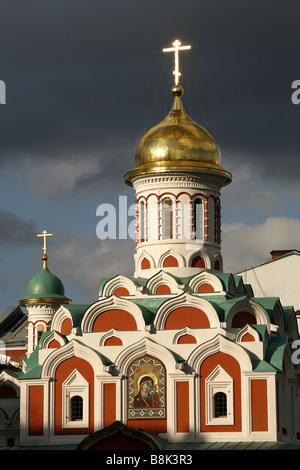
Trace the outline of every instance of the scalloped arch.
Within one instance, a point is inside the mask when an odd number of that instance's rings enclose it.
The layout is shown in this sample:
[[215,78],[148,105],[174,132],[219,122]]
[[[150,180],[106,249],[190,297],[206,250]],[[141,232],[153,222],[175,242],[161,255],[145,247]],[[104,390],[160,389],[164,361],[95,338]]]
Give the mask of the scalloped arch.
[[[185,265],[185,261],[183,256],[175,251],[173,248],[171,248],[161,255],[158,261],[158,267],[162,268],[171,267],[184,267]],[[165,265],[165,263],[168,258],[171,258],[177,261],[175,262],[177,263]]]
[[217,276],[213,274],[206,271],[203,271],[192,278],[189,282],[189,287],[191,288],[192,292],[199,292],[199,288],[205,284],[208,284],[212,286],[214,290],[214,292],[223,292],[223,286],[221,282]]
[[77,357],[85,360],[92,365],[95,374],[103,374],[105,365],[106,365],[103,357],[92,349],[84,345],[76,340],[73,340],[64,346],[55,350],[46,358],[42,368],[41,377],[42,378],[54,377],[56,369],[61,363],[67,359],[74,357]]
[[164,365],[168,371],[168,373],[175,372],[177,363],[176,356],[163,346],[148,338],[144,338],[139,341],[135,343],[130,345],[121,352],[115,361],[115,365],[121,375],[125,375],[126,376],[129,365],[136,359],[144,355],[148,354],[152,356],[157,358],[164,363]]
[[[126,299],[114,296],[109,296],[111,297],[105,299],[101,299],[96,302],[87,309],[82,320],[81,326],[83,332],[92,332],[94,324],[96,320],[100,315],[110,311],[120,310],[128,313],[132,317],[135,322],[137,330],[143,330],[145,327],[145,323],[142,312],[138,306],[132,302]],[[110,328],[108,325],[108,330],[115,328],[113,324],[113,316],[110,323]]]
[[[220,327],[220,321],[217,313],[213,306],[205,299],[201,297],[196,297],[188,293],[183,293],[183,294],[174,298],[168,300],[163,303],[158,310],[155,319],[154,324],[156,328],[161,330],[164,329],[169,315],[174,311],[182,307],[188,307],[195,308],[202,311],[206,316],[208,320],[210,328],[216,327]],[[190,325],[182,325],[185,327]],[[178,328],[183,328],[179,326]]]
[[203,343],[193,350],[187,361],[194,371],[199,371],[201,365],[204,360],[210,356],[219,352],[223,352],[234,357],[239,363],[241,367],[241,370],[252,371],[252,363],[249,355],[247,351],[239,345],[218,334],[213,338],[207,342]]
[[121,295],[134,295],[136,291],[136,286],[134,282],[130,279],[122,275],[118,275],[108,281],[103,288],[102,297],[107,297],[113,295],[119,295],[115,293],[117,289],[122,288],[126,289],[128,292],[128,294],[118,294]]
[[177,281],[172,276],[165,272],[165,271],[162,270],[157,273],[148,279],[147,283],[146,283],[145,287],[151,294],[155,294],[158,287],[162,285],[165,285],[169,287],[172,293],[180,293],[182,292],[178,287]]
[[63,325],[66,320],[72,321],[71,322],[72,326],[73,324],[73,320],[71,315],[67,308],[63,306],[61,306],[54,314],[52,319],[51,326],[51,330],[55,330],[59,332],[62,332]]
[[255,317],[256,324],[266,324],[269,332],[270,332],[271,324],[268,314],[262,306],[256,302],[246,297],[232,306],[228,313],[227,312],[226,321],[227,327],[231,327],[233,323],[235,316],[242,312],[249,314]]

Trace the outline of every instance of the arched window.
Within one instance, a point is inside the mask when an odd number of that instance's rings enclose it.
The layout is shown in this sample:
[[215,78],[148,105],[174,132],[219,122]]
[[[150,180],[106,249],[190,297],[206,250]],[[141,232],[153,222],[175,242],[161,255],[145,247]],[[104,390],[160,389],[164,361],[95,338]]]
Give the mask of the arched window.
[[215,243],[221,244],[221,232],[220,213],[220,202],[218,198],[215,202],[214,207],[214,237]]
[[162,238],[165,239],[169,239],[173,238],[173,211],[172,202],[170,198],[165,198],[162,202]]
[[83,419],[83,398],[80,396],[76,395],[71,398],[70,405],[71,408],[70,413],[71,417],[71,421],[82,421]]
[[145,216],[145,206],[144,201],[141,201],[140,206],[140,214],[139,227],[140,235],[139,237],[141,242],[144,242],[146,238],[145,233],[145,221],[146,223]]
[[214,396],[214,412],[215,418],[226,418],[227,416],[227,395],[223,392],[217,392]]
[[192,235],[192,239],[203,239],[203,206],[202,201],[199,197],[193,201],[193,218]]
[[37,328],[37,339],[36,337],[37,343],[36,343],[37,345],[39,341],[43,332],[44,332],[44,328],[43,325],[38,325]]

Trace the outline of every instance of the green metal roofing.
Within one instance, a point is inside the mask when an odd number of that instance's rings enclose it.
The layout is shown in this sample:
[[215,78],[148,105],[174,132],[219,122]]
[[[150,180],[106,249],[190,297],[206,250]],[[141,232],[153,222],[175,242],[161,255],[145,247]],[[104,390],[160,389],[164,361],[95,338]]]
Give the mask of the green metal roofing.
[[73,326],[75,327],[80,326],[81,322],[82,319],[85,312],[90,306],[90,304],[62,304],[62,306],[66,308],[69,312],[72,318]]
[[29,299],[47,298],[64,299],[69,300],[65,296],[64,286],[61,280],[56,276],[50,272],[48,268],[43,268],[39,273],[29,280],[26,290],[26,295],[23,301]]
[[284,351],[288,343],[288,338],[286,337],[272,337],[271,336],[269,345],[266,352],[266,361],[268,362],[279,371],[282,371],[283,365],[283,357]]
[[259,335],[259,337],[261,341],[264,341],[265,338],[268,330],[267,329],[267,325],[261,324],[259,325],[251,324],[251,327],[255,330],[256,330]]
[[275,372],[278,370],[271,365],[267,362],[263,360],[252,360],[253,367],[253,371],[258,372]]
[[273,321],[274,312],[274,308],[279,299],[278,297],[254,297],[250,299],[262,306],[268,314],[271,322]]
[[151,324],[154,320],[157,311],[160,306],[165,302],[171,298],[169,296],[166,300],[166,297],[162,298],[151,298],[151,297],[147,299],[127,299],[131,302],[137,305],[141,310],[146,324]]

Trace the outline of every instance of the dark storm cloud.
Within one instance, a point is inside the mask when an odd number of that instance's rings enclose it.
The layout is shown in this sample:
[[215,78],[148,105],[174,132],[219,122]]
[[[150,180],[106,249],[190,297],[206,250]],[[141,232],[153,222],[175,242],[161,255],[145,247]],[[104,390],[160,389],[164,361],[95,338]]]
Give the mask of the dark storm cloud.
[[[277,181],[285,168],[287,178],[299,178],[299,142],[298,135],[300,108],[291,104],[291,82],[300,78],[298,57],[299,32],[298,23],[299,3],[295,1],[188,1],[183,3],[176,0],[111,2],[89,0],[55,1],[48,2],[15,0],[1,5],[0,54],[0,79],[5,81],[7,89],[7,105],[1,107],[0,147],[0,161],[15,165],[21,159],[28,158],[33,161],[87,159],[96,155],[99,160],[99,174],[80,178],[76,187],[95,187],[98,179],[119,183],[124,172],[132,168],[135,148],[142,135],[155,94],[165,57],[161,50],[177,37],[193,46],[188,60],[193,70],[189,72],[193,119],[206,126],[197,97],[199,92],[205,109],[210,129],[225,154],[243,153],[251,157],[250,165],[259,165],[265,177]],[[165,111],[165,88],[168,94],[167,110],[171,104],[170,90],[174,58],[169,58],[167,87],[164,79],[149,126],[162,119]],[[189,112],[188,90],[183,61],[184,107]],[[228,163],[234,167],[235,161],[229,159]],[[278,160],[278,155],[284,155],[285,160]],[[192,77],[196,78],[197,91],[195,88]]]
[[36,235],[35,223],[31,221],[25,221],[21,219],[17,216],[7,211],[5,211],[0,208],[0,245],[8,247],[16,246],[21,247],[32,245],[35,241]]

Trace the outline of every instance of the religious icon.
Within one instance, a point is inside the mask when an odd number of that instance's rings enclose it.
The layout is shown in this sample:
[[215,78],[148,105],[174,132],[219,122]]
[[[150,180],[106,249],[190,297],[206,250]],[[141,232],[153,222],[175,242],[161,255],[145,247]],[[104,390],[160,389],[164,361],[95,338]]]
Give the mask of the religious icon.
[[165,369],[162,363],[156,359],[149,356],[145,356],[133,362],[129,368],[128,375],[129,408],[128,413],[128,418],[161,418],[165,417],[165,379]]
[[134,398],[134,408],[144,408],[146,407],[151,408],[155,408],[159,407],[159,403],[158,394],[156,390],[153,379],[149,376],[146,375],[141,378],[139,382],[139,390],[138,394]]

